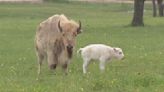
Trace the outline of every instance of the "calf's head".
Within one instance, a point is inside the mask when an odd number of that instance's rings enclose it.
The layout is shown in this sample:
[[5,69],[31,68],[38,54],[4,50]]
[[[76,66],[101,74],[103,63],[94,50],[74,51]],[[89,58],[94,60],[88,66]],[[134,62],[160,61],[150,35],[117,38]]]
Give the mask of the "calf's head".
[[114,57],[119,60],[124,59],[124,54],[121,48],[113,48],[114,53]]

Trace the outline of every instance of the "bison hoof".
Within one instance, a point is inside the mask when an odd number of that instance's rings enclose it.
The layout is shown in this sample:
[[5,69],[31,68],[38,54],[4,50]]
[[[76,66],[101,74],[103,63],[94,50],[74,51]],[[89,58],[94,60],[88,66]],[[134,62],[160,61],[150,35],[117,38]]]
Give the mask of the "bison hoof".
[[51,66],[50,64],[50,69],[56,69],[57,64],[52,64]]

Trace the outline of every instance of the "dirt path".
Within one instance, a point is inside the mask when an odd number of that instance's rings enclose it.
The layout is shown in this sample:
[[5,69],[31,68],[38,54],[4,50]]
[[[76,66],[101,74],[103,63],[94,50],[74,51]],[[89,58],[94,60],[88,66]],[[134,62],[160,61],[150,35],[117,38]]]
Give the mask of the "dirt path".
[[[103,3],[134,3],[134,1],[132,0],[68,0],[71,1],[77,1],[86,2],[90,2]],[[43,0],[0,0],[0,2],[43,2]],[[146,3],[151,3],[151,1],[146,1]]]
[[[129,3],[133,4],[134,2],[134,0],[69,0],[72,1],[79,1],[90,2],[103,3]],[[151,1],[147,1],[144,3],[151,3]]]
[[[113,3],[133,3],[133,1],[130,0],[72,0],[72,1],[97,2],[97,3],[110,3],[113,2]],[[71,1],[71,0],[70,0]]]
[[44,1],[42,0],[0,0],[0,2],[29,2],[36,3],[40,3]]

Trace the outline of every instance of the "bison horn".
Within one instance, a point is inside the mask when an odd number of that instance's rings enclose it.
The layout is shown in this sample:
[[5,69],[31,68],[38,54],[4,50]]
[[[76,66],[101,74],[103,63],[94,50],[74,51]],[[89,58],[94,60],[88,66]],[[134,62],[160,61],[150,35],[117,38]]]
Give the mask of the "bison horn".
[[59,19],[58,25],[59,31],[62,32],[62,29],[60,25],[60,21]]
[[79,19],[79,26],[77,30],[78,35],[80,32],[81,34],[81,21]]

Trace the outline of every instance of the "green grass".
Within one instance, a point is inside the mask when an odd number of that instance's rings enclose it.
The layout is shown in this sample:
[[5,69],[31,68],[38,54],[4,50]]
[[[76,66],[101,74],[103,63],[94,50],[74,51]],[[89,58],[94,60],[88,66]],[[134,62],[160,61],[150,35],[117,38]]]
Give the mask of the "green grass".
[[[53,3],[37,4],[38,5],[31,4],[0,4],[0,92],[163,92],[164,88],[164,57],[163,59],[164,51],[164,35],[164,25],[163,18],[153,18],[151,13],[151,9],[150,5],[146,5],[146,10],[144,18],[145,23],[145,27],[129,27],[130,22],[132,18],[132,13],[128,13],[128,11],[131,11],[133,7],[132,5],[122,4],[101,4],[73,3],[67,2],[69,3]],[[83,75],[82,70],[82,59],[74,53],[72,62],[69,67],[69,72],[68,76],[65,76],[60,68],[57,67],[56,74],[50,72],[47,66],[47,63],[45,62],[42,68],[41,80],[36,82],[37,72],[37,65],[34,47],[34,37],[36,28],[39,23],[52,15],[57,13],[59,14],[63,13],[73,19],[82,21],[83,27],[84,32],[77,37],[77,43],[75,51],[79,48],[91,43],[101,43],[113,46],[117,46],[122,48],[125,54],[126,59],[121,62],[117,61],[111,62],[110,64],[106,65],[106,69],[104,73],[99,72],[98,63],[94,63],[90,64],[88,72],[86,75]]]

